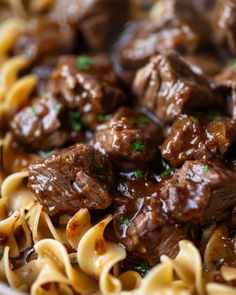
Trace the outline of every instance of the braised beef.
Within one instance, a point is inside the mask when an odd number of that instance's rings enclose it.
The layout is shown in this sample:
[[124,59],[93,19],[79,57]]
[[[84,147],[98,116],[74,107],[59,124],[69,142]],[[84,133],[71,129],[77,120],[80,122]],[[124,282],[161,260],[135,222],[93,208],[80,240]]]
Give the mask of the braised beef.
[[123,181],[118,185],[118,190],[121,194],[115,201],[116,208],[114,216],[113,226],[117,238],[126,248],[131,256],[147,261],[151,265],[155,265],[159,260],[160,256],[164,254],[174,258],[178,252],[178,242],[186,237],[191,238],[189,227],[176,224],[166,215],[162,208],[162,202],[159,191],[161,186],[155,182],[141,179],[139,180]]
[[110,113],[116,109],[117,107],[125,102],[126,96],[120,87],[121,86],[117,77],[108,59],[104,56],[91,57],[85,56],[73,57],[75,56],[66,56],[60,59],[59,64],[52,77],[52,91],[55,93],[60,93],[70,108],[78,107],[82,115],[84,124],[92,128],[98,123],[98,116]]
[[235,0],[217,0],[216,3],[214,19],[213,21],[213,25],[215,29],[215,37],[216,41],[219,45],[223,45],[226,40],[228,46],[233,54],[236,54],[236,4]]
[[168,161],[173,167],[179,166],[187,160],[222,158],[230,146],[236,139],[235,125],[229,120],[221,118],[216,116],[213,121],[206,117],[181,115],[173,124],[170,134],[162,145],[161,148],[162,157]]
[[153,15],[154,21],[143,23],[142,29],[137,31],[134,29],[132,38],[130,38],[129,42],[124,42],[120,49],[120,58],[123,66],[128,69],[137,69],[147,63],[150,57],[158,53],[163,52],[169,49],[174,49],[183,52],[195,52],[199,47],[202,41],[203,43],[208,29],[208,26],[194,8],[194,7],[190,1],[170,0],[161,1],[160,8],[161,12],[157,16]]
[[152,58],[148,64],[137,72],[133,85],[133,89],[135,93],[139,98],[140,104],[146,107],[155,114],[162,120],[170,123],[182,113],[188,110],[193,110],[208,106],[220,104],[220,98],[214,95],[210,87],[209,83],[205,77],[192,71],[188,64],[177,54],[173,52],[167,52]]
[[218,88],[223,94],[229,100],[228,103],[229,112],[234,120],[236,119],[236,68],[233,62],[232,64],[230,64],[224,68],[223,68],[222,72],[217,75],[214,80]]
[[110,40],[120,31],[123,25],[128,19],[130,15],[130,0],[124,0],[113,1],[107,0],[94,0],[90,1],[84,0],[72,0],[68,2],[63,0],[56,1],[53,9],[49,17],[53,20],[59,23],[65,23],[67,24],[79,32],[86,44],[91,48],[95,50],[100,50],[110,44]]
[[33,61],[39,63],[39,61],[49,64],[55,64],[55,57],[60,54],[64,54],[72,50],[73,46],[73,41],[75,36],[73,31],[69,27],[56,22],[51,21],[45,18],[33,18],[28,24],[26,33],[20,35],[17,39],[15,43],[14,53],[17,55],[25,55]]
[[104,153],[106,153],[114,160],[121,164],[136,163],[147,163],[155,159],[158,154],[158,146],[163,140],[163,135],[161,127],[153,122],[143,114],[141,112],[130,109],[126,107],[123,107],[118,110],[109,121],[99,127],[94,135],[93,142],[94,147]]
[[166,214],[180,223],[189,223],[205,225],[220,221],[224,219],[230,213],[229,209],[236,205],[236,173],[229,170],[221,164],[202,160],[197,160],[195,161],[186,161],[180,169],[176,171],[172,178],[170,180],[166,181],[161,191],[162,198],[166,206],[164,206]]
[[49,93],[40,98],[36,99],[31,105],[24,108],[16,114],[10,124],[10,127],[14,136],[17,140],[19,142],[30,147],[38,150],[41,149],[46,149],[54,147],[59,147],[63,145],[68,138],[69,134],[61,130],[62,125],[61,118],[64,108],[63,103],[56,97],[50,93]]
[[29,188],[34,192],[38,200],[51,215],[63,212],[75,212],[84,207],[91,209],[103,209],[109,206],[112,202],[111,193],[114,187],[115,181],[115,175],[111,164],[108,158],[104,156],[89,145],[77,144],[68,148],[55,152],[49,157],[43,161],[39,161],[30,165],[28,169],[29,173],[28,184]]

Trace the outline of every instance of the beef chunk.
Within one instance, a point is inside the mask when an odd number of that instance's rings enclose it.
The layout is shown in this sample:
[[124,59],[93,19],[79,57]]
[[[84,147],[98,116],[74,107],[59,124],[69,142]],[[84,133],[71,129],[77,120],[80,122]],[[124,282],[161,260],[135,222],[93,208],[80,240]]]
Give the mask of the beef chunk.
[[182,168],[176,171],[172,178],[166,182],[161,191],[162,197],[165,204],[166,213],[172,218],[181,223],[189,223],[205,225],[220,221],[226,217],[229,212],[227,211],[236,204],[236,173],[217,163],[197,160],[195,161],[186,161],[182,167]]
[[33,18],[28,24],[28,31],[18,37],[15,44],[14,53],[17,55],[25,55],[33,61],[38,63],[40,62],[46,62],[46,60],[51,63],[55,63],[53,62],[55,55],[64,54],[68,52],[72,49],[73,45],[74,33],[68,26],[63,26],[59,23],[54,22],[49,20],[45,18]]
[[160,3],[161,12],[153,15],[154,21],[143,23],[141,30],[133,31],[133,35],[128,42],[124,42],[120,49],[120,54],[121,62],[126,69],[137,69],[147,63],[150,57],[160,52],[164,52],[168,49],[174,49],[183,52],[195,52],[199,47],[202,40],[203,42],[203,37],[207,30],[207,26],[204,21],[197,12],[191,2],[192,1],[166,0]]
[[55,96],[49,93],[44,96],[36,100],[29,106],[24,108],[19,112],[15,116],[11,122],[10,127],[15,138],[21,143],[35,149],[46,149],[54,147],[59,147],[63,145],[68,138],[68,134],[60,130],[62,124],[60,119],[64,108],[63,104]]
[[116,207],[114,217],[113,225],[116,237],[126,248],[129,253],[129,256],[147,261],[151,265],[155,265],[159,260],[160,256],[164,254],[174,258],[178,252],[178,242],[183,239],[191,238],[188,226],[175,224],[162,210],[162,203],[159,192],[160,188],[159,184],[151,181],[142,180],[125,181],[119,185],[118,190],[124,195],[116,198],[115,203]]
[[163,141],[162,128],[156,124],[140,112],[132,110],[126,107],[123,107],[118,110],[108,122],[99,127],[97,131],[94,135],[93,144],[97,149],[110,155],[112,158],[121,163],[130,163],[151,162],[157,155],[158,149],[158,145]]
[[235,126],[231,121],[222,119],[216,117],[214,121],[211,121],[207,118],[196,116],[181,115],[175,122],[172,127],[170,134],[162,145],[161,148],[162,157],[168,161],[173,167],[179,166],[187,160],[202,159],[209,159],[215,157],[222,158],[230,146],[236,139]]
[[83,117],[83,120],[86,125],[92,128],[97,122],[98,115],[103,114],[101,115],[107,114],[115,110],[120,105],[125,102],[126,98],[125,94],[120,88],[119,80],[113,70],[112,66],[105,56],[99,56],[92,58],[85,56],[81,56],[77,58],[72,56],[67,56],[60,59],[59,64],[52,77],[52,91],[55,93],[60,93],[70,108],[78,107]]
[[229,98],[229,104],[228,102],[229,112],[234,120],[236,119],[236,68],[233,64],[225,67],[222,72],[217,75],[214,80],[218,88],[223,94],[224,96]]
[[110,45],[110,40],[120,30],[122,26],[128,19],[130,15],[130,3],[126,0],[118,0],[114,1],[106,0],[94,0],[90,1],[84,0],[72,0],[68,3],[63,0],[57,0],[49,17],[53,20],[59,23],[65,23],[67,24],[79,32],[85,42],[91,49],[98,50],[104,49],[104,46]]
[[[215,29],[215,33],[216,41],[217,43],[221,44],[225,41],[227,42],[228,46],[233,54],[236,54],[236,4],[235,0],[218,0],[216,5],[213,25]],[[216,21],[218,26],[214,25]]]
[[51,215],[63,212],[75,212],[84,207],[91,209],[102,209],[108,207],[112,201],[110,193],[114,187],[115,177],[110,161],[104,156],[90,146],[82,144],[77,144],[53,153],[50,157],[43,161],[30,165],[28,169],[29,173],[28,186],[35,194],[38,200]]
[[220,100],[219,98],[213,95],[208,82],[204,76],[194,73],[185,61],[173,52],[167,52],[152,58],[149,64],[148,64],[137,72],[133,85],[133,90],[138,97],[141,104],[146,107],[162,120],[168,122],[172,121],[183,112],[187,110],[197,109],[203,107],[219,104]]

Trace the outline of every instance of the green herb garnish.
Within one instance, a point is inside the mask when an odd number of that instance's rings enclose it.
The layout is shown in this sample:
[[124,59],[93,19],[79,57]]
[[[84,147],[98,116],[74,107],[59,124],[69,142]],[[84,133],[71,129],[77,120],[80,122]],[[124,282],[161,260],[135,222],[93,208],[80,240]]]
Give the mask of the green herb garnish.
[[142,170],[140,169],[136,169],[135,172],[135,177],[139,179],[143,178],[144,176],[144,174]]
[[144,263],[139,266],[135,268],[144,276],[145,275],[146,275],[149,269],[146,263]]
[[207,272],[208,270],[206,265],[203,261],[202,266],[202,270],[203,272]]
[[73,257],[70,262],[71,262],[72,266],[73,265],[79,264],[78,263],[77,257]]
[[30,216],[29,216],[26,218],[26,222],[28,222],[30,220]]
[[43,158],[47,158],[52,155],[53,151],[54,150],[49,150],[47,151],[42,151],[41,153],[43,157]]
[[88,70],[90,66],[92,63],[92,61],[90,57],[83,55],[84,56],[79,56],[77,59],[77,67],[81,70]]
[[73,111],[69,113],[69,117],[70,127],[73,129],[71,130],[77,131],[77,132],[81,130],[82,126],[81,117],[81,115],[79,111]]
[[194,122],[194,125],[197,121],[197,118],[196,118],[192,116],[190,116],[190,118],[193,124]]
[[146,148],[144,143],[139,139],[137,140],[132,144],[132,148],[135,152],[144,151],[145,149]]
[[96,167],[96,171],[101,174],[103,174],[105,170],[104,167],[104,165],[102,164],[98,164]]
[[144,116],[136,119],[134,119],[130,122],[132,122],[132,124],[137,125],[139,124],[144,125],[149,123],[151,121],[146,117]]
[[215,266],[216,270],[219,270],[221,266],[224,261],[224,258],[220,258],[214,261],[213,262]]
[[129,219],[126,217],[122,217],[120,221],[121,225],[125,225],[128,226],[129,224]]
[[61,108],[61,105],[60,104],[57,104],[53,105],[53,108],[55,112],[59,112]]
[[98,122],[100,123],[104,123],[106,120],[105,116],[100,114],[100,115],[97,116]]
[[202,173],[207,173],[208,171],[209,170],[207,165],[202,168]]
[[170,175],[172,171],[172,169],[168,168],[166,168],[160,175],[161,178],[165,177]]
[[32,107],[32,112],[33,116],[37,116],[38,115],[37,111],[33,108]]

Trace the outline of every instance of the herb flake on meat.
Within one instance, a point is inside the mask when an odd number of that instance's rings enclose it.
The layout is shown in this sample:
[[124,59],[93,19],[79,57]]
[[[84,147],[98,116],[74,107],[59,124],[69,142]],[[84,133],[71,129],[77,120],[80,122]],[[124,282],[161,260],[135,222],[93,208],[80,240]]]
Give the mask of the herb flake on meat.
[[141,276],[145,276],[149,270],[148,265],[145,263],[141,264],[141,265],[136,267],[136,269],[143,275]]
[[144,151],[145,149],[146,148],[144,143],[139,139],[135,141],[132,145],[132,149],[137,152]]
[[83,55],[85,56],[79,56],[77,60],[77,67],[81,70],[87,70],[89,69],[91,64],[92,64],[92,62],[91,58],[88,58],[90,57]]
[[207,165],[202,168],[202,173],[207,173],[209,169]]
[[121,225],[125,225],[128,226],[129,224],[129,219],[126,217],[122,217],[120,221]]
[[135,172],[135,177],[139,179],[143,178],[144,176],[144,174],[142,170],[140,169],[136,169]]
[[220,258],[214,261],[213,260],[213,264],[215,265],[216,270],[219,270],[221,266],[224,261],[224,258]]
[[160,175],[161,179],[162,178],[169,176],[170,176],[170,175],[172,171],[172,169],[168,168],[166,168]]
[[81,115],[79,111],[73,111],[69,113],[69,122],[70,126],[73,131],[77,131],[77,132],[81,130],[82,128]]
[[106,120],[105,116],[101,114],[100,113],[97,117],[99,123],[104,123]]
[[32,112],[33,116],[38,116],[38,113],[37,112],[33,107]]

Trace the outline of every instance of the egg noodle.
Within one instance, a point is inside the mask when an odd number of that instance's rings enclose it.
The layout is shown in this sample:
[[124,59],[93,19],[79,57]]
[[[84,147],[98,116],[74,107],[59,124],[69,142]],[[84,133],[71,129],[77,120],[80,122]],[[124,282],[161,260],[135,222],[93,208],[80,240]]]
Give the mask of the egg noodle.
[[[113,218],[109,215],[96,224],[91,223],[90,214],[87,209],[82,209],[72,216],[66,214],[59,216],[59,225],[54,225],[51,219],[38,202],[34,195],[27,187],[27,171],[19,169],[19,155],[12,145],[12,134],[8,133],[1,137],[1,163],[2,167],[1,176],[0,221],[0,281],[19,291],[29,293],[33,295],[60,294],[66,295],[79,294],[88,294],[159,295],[185,295],[189,294],[230,295],[236,294],[236,290],[232,283],[236,278],[236,268],[224,266],[219,271],[212,262],[220,254],[214,252],[214,245],[221,245],[217,248],[221,255],[225,248],[221,238],[224,234],[224,226],[211,228],[211,237],[208,241],[202,260],[199,250],[189,241],[183,239],[179,244],[180,250],[176,258],[172,259],[162,255],[160,263],[148,271],[143,278],[138,272],[131,270],[120,272],[119,263],[127,258],[124,246],[105,240],[104,231]],[[2,15],[0,27],[0,125],[2,126],[11,115],[27,104],[37,84],[37,77],[31,74],[22,75],[18,79],[18,73],[29,66],[30,61],[24,56],[10,56],[10,51],[18,35],[27,30],[27,18],[29,14],[41,13],[52,5],[52,1],[46,0],[26,1],[28,5],[22,5],[21,1],[15,0],[0,1],[5,8],[11,10],[11,17],[5,19]],[[35,252],[31,259],[18,268],[13,268],[12,261],[22,256],[27,250],[33,248]],[[226,284],[216,283],[212,278],[220,272]],[[28,156],[30,162],[39,157],[33,153]],[[207,271],[203,268],[205,264]]]

